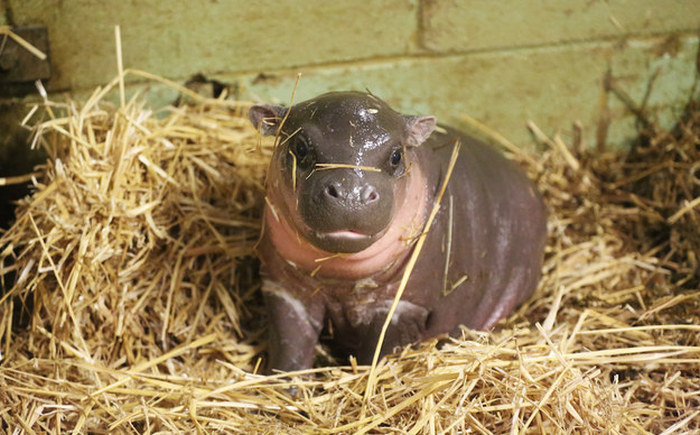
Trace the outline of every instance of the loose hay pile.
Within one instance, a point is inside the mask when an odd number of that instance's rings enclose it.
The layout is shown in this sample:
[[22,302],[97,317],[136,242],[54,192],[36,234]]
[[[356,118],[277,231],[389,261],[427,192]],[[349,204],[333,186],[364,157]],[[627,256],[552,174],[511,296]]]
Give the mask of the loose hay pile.
[[[30,433],[74,429],[93,432],[226,431],[246,433],[299,432],[361,433],[648,432],[700,430],[700,303],[698,260],[700,256],[700,111],[692,112],[676,133],[654,133],[628,157],[621,154],[593,155],[564,151],[558,138],[529,171],[537,179],[551,210],[550,237],[544,278],[536,296],[492,334],[466,331],[461,339],[433,340],[382,361],[377,368],[377,387],[366,401],[367,367],[324,367],[313,370],[313,376],[256,376],[263,344],[265,324],[252,250],[258,235],[264,175],[272,144],[262,143],[245,118],[246,104],[211,99],[167,110],[158,117],[134,101],[116,109],[101,99],[107,90],[99,91],[84,105],[49,103],[31,115],[37,122],[35,140],[51,157],[36,182],[36,192],[20,204],[15,225],[0,237],[0,280],[6,290],[0,305],[0,419],[4,430],[19,429]],[[297,396],[284,392],[294,385]]]

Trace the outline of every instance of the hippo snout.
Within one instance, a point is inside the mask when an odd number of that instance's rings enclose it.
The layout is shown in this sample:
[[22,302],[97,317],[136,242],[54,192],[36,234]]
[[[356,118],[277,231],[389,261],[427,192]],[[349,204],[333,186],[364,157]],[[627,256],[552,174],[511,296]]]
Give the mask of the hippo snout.
[[391,222],[393,207],[393,190],[390,183],[378,174],[362,173],[358,175],[351,170],[336,170],[334,171],[320,171],[308,179],[300,192],[299,209],[302,219],[314,234],[310,239],[317,247],[330,252],[358,252],[369,246],[381,235]]
[[352,186],[347,186],[338,181],[333,181],[326,185],[323,193],[325,196],[324,201],[337,204],[337,206],[347,209],[354,206],[357,207],[369,206],[379,200],[380,196],[376,189],[373,185],[356,183]]

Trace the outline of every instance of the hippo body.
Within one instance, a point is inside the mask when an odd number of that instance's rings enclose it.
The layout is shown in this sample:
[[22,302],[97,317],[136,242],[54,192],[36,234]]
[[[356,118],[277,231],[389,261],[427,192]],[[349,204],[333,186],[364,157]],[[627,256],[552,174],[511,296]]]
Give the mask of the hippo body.
[[286,371],[309,368],[313,364],[314,347],[324,326],[331,332],[333,348],[345,355],[354,355],[360,363],[369,363],[415,242],[425,223],[443,183],[455,142],[462,144],[451,179],[385,338],[382,355],[402,345],[458,330],[460,325],[475,329],[488,329],[532,295],[539,280],[546,233],[546,210],[532,182],[511,162],[489,146],[451,128],[436,126],[434,116],[402,116],[372,94],[336,91],[291,107],[256,105],[250,111],[251,120],[265,134],[278,134],[279,143],[273,156],[268,181],[263,234],[258,246],[265,298],[270,318],[269,368]]

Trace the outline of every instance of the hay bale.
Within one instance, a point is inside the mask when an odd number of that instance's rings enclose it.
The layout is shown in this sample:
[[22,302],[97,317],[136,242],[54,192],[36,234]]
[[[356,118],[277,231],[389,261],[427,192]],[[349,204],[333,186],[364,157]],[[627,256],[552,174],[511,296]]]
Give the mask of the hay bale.
[[[35,180],[33,194],[21,202],[15,224],[0,237],[0,283],[6,290],[0,302],[0,420],[3,428],[37,432],[65,430],[132,432],[214,430],[237,432],[325,433],[564,432],[692,431],[700,429],[700,298],[698,268],[700,112],[692,112],[676,134],[656,132],[630,156],[567,151],[560,138],[541,138],[551,146],[538,160],[515,154],[538,182],[551,210],[550,235],[543,279],[535,297],[491,333],[464,331],[462,338],[429,341],[382,360],[376,368],[376,387],[365,396],[370,370],[354,365],[321,367],[294,376],[257,376],[265,340],[265,323],[255,262],[250,257],[259,233],[264,177],[273,144],[261,140],[245,118],[246,103],[192,97],[195,102],[154,113],[135,100],[114,108],[103,97],[117,82],[96,92],[85,104],[47,102],[31,116],[36,123],[34,141],[51,155]],[[291,387],[298,389],[295,397],[285,393]]]

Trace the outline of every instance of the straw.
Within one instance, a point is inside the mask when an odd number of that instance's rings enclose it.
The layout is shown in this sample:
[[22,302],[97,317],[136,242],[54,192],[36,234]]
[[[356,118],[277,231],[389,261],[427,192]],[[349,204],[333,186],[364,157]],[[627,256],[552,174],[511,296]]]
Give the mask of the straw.
[[[251,103],[196,96],[188,104],[152,111],[136,98],[116,107],[104,99],[126,75],[150,76],[126,69],[116,80],[97,90],[85,103],[45,101],[33,111],[33,142],[51,157],[31,174],[33,194],[20,201],[13,226],[0,236],[0,345],[0,425],[32,434],[73,430],[85,432],[378,433],[651,433],[699,431],[700,323],[700,247],[697,169],[699,159],[700,111],[690,110],[673,133],[648,127],[631,152],[598,153],[564,145],[562,138],[539,138],[550,146],[535,158],[518,151],[512,156],[538,184],[550,211],[547,252],[538,293],[490,332],[463,330],[461,337],[441,337],[407,347],[369,367],[332,359],[332,350],[319,346],[315,369],[272,376],[257,375],[266,346],[266,317],[253,249],[261,230],[265,174],[275,139],[261,139],[245,115]],[[436,292],[446,287],[441,277]]]

